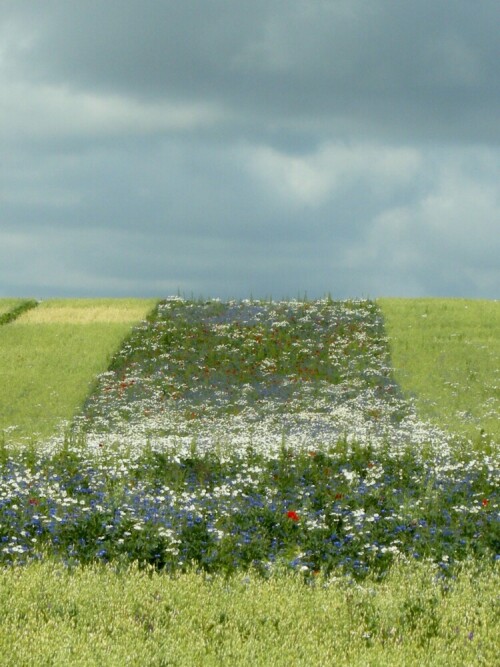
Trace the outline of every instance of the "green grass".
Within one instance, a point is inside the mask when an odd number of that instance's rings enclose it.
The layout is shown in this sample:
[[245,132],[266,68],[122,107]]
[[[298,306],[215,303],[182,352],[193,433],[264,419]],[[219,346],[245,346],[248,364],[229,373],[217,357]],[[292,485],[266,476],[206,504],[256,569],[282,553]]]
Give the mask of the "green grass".
[[452,582],[437,582],[424,564],[396,565],[383,583],[365,582],[361,587],[341,579],[304,584],[299,576],[281,575],[265,580],[254,575],[206,578],[190,572],[177,579],[131,568],[118,573],[105,566],[70,571],[46,561],[21,570],[0,570],[0,599],[3,609],[0,630],[0,651],[3,666],[73,666],[170,665],[193,667],[246,665],[254,667],[349,665],[404,665],[409,666],[494,665],[498,654],[499,613],[497,592],[498,572],[479,564],[467,563]]
[[156,305],[156,300],[121,299],[95,300],[54,300],[41,303],[36,309],[26,312],[15,321],[0,328],[0,370],[2,378],[0,385],[0,430],[16,426],[7,436],[9,440],[34,439],[51,435],[62,420],[69,420],[82,404],[97,374],[105,370],[113,354],[134,323],[142,319]]
[[392,359],[397,379],[407,394],[415,396],[420,413],[443,427],[478,441],[482,429],[484,439],[490,436],[497,444],[500,440],[500,421],[498,417],[500,406],[500,303],[496,301],[456,299],[380,299],[378,303],[382,308],[390,341]]

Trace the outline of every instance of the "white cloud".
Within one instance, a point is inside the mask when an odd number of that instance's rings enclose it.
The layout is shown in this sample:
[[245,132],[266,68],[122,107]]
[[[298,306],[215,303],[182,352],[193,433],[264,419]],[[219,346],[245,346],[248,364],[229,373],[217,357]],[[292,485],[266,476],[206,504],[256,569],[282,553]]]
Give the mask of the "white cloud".
[[[463,255],[488,258],[494,255],[497,260],[500,255],[500,237],[498,233],[500,217],[500,187],[489,182],[473,178],[460,172],[456,167],[452,166],[444,169],[436,189],[423,200],[415,213],[416,223],[426,226],[435,243],[449,248]],[[500,184],[500,169],[498,169],[498,176]]]
[[165,101],[157,102],[139,101],[116,94],[103,94],[73,91],[67,86],[10,82],[0,80],[0,120],[1,136],[7,141],[13,138],[46,140],[76,136],[81,138],[143,135],[172,131],[184,131],[213,125],[221,121],[226,115],[214,104],[200,102],[191,104]]
[[[433,173],[433,188],[411,204],[388,208],[375,216],[364,241],[351,250],[351,265],[383,267],[383,272],[402,294],[428,294],[430,282],[440,286],[441,290],[474,297],[484,294],[498,295],[500,274],[498,267],[500,252],[500,238],[498,231],[500,216],[500,164],[494,164],[490,151],[477,149],[461,155],[451,155],[430,167],[431,160],[426,161]],[[470,162],[475,164],[478,171],[488,171],[488,178],[479,172],[475,179],[469,166]],[[405,289],[404,285],[416,281],[418,289]]]
[[249,148],[247,160],[249,170],[266,188],[291,205],[321,206],[339,191],[360,182],[377,195],[384,196],[401,187],[410,183],[421,166],[421,155],[416,149],[403,147],[387,147],[370,144],[360,144],[348,145],[327,143],[314,153],[304,156],[290,155],[268,147]]

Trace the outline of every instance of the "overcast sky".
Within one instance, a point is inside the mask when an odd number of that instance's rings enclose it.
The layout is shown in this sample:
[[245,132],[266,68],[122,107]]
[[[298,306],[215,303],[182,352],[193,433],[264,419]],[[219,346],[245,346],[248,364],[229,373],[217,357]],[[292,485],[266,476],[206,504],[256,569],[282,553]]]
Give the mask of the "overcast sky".
[[175,294],[225,298],[284,297],[431,296],[500,298],[500,1],[491,0],[0,0],[0,296],[164,296]]

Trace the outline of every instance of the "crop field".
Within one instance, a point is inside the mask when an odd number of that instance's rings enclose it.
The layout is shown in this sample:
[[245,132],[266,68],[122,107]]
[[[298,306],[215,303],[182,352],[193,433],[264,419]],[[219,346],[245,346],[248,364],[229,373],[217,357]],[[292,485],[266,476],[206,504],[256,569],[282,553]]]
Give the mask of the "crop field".
[[[17,600],[0,624],[0,650],[16,664],[122,664],[193,665],[423,664],[431,653],[435,664],[493,665],[497,654],[500,607],[497,592],[500,545],[498,506],[499,456],[498,443],[498,303],[430,300],[268,301],[192,301],[173,296],[163,301],[74,300],[41,303],[0,328],[0,427],[4,432],[0,447],[0,600]],[[293,642],[285,650],[284,638],[293,634]]]

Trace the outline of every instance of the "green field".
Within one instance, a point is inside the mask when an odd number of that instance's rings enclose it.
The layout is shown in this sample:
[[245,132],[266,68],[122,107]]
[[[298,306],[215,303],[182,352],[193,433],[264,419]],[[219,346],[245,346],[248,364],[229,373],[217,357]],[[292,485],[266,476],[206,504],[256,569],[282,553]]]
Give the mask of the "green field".
[[[295,573],[279,565],[264,578],[256,571],[194,572],[195,563],[169,573],[119,560],[66,567],[58,557],[0,568],[0,663],[7,665],[291,665],[496,665],[499,651],[500,609],[498,594],[498,563],[479,552],[453,564],[444,544],[442,560],[395,558],[388,572],[372,572],[364,578],[300,567]],[[243,390],[255,371],[243,362],[251,359],[268,379],[267,358],[295,370],[307,391],[315,375],[326,374],[321,345],[295,355],[293,338],[285,326],[273,327],[267,340],[259,331],[250,344],[238,327],[214,324],[221,350],[219,357],[206,348],[208,330],[193,323],[165,330],[163,339],[183,348],[182,355],[169,354],[168,363],[180,373],[163,382],[140,345],[118,357],[114,355],[134,324],[142,320],[158,301],[152,300],[57,300],[45,302],[0,329],[0,425],[7,443],[36,442],[54,432],[60,420],[70,420],[81,408],[91,388],[97,398],[89,405],[97,415],[112,401],[124,412],[140,386],[150,403],[138,403],[141,413],[155,412],[156,383],[183,405],[181,393],[195,373],[208,373],[209,360],[215,380],[240,373]],[[384,316],[395,374],[405,395],[414,396],[420,414],[447,430],[471,438],[464,469],[482,464],[477,494],[462,502],[474,502],[470,517],[489,518],[469,541],[479,543],[493,521],[497,500],[482,459],[498,449],[499,306],[497,302],[430,299],[383,299],[378,302]],[[26,509],[10,506],[22,524],[43,511],[56,493],[58,469],[47,465],[42,471],[44,496],[31,489],[38,477],[32,469],[29,490],[23,490],[21,473],[6,473],[6,488],[26,500]],[[354,359],[344,364],[348,374],[359,361],[368,341],[356,326],[346,325],[335,340],[339,359]],[[120,470],[129,467],[138,486],[152,482],[140,468],[152,463],[172,482],[177,472],[150,451],[143,459],[120,459]],[[416,506],[438,517],[437,492],[428,480],[422,485],[422,501],[402,509],[405,530],[414,531]],[[376,452],[343,442],[335,455],[351,452],[356,469],[368,478],[377,467]],[[306,476],[333,475],[328,459],[324,465],[314,450],[298,461]],[[119,499],[128,479],[112,477],[112,450],[105,466],[107,488]],[[145,554],[154,535],[137,524],[134,548]],[[408,452],[394,465],[403,486],[413,464]],[[282,521],[285,538],[298,533],[301,524],[293,511]],[[209,479],[207,464],[192,451],[190,463],[199,480]],[[102,547],[109,516],[102,515],[93,532]],[[66,453],[57,460],[77,469],[87,461]],[[195,428],[202,410],[187,413],[181,428]],[[106,369],[112,358],[114,370],[98,387],[94,377]],[[375,422],[383,420],[377,403],[369,405],[368,416]],[[287,481],[295,479],[289,464],[290,452],[282,451]],[[347,486],[333,489],[341,504],[350,492]],[[18,547],[11,540],[5,548],[15,559]],[[206,365],[196,365],[196,356],[203,347]],[[387,503],[381,490],[367,500]],[[188,391],[203,390],[203,375]],[[19,304],[0,300],[0,307],[9,310]],[[215,320],[224,322],[222,308],[217,306]],[[461,514],[453,526],[458,527],[470,514]],[[137,367],[142,363],[149,373],[142,377]],[[373,350],[381,355],[376,331]],[[62,501],[71,506],[71,488]],[[222,408],[214,403],[210,419]],[[231,337],[237,337],[238,347],[230,347]],[[4,447],[0,454],[7,461],[10,454]],[[303,327],[310,327],[307,312]],[[241,478],[251,478],[251,468]]]
[[[145,317],[155,304],[156,300],[124,299],[50,300],[23,314],[13,322],[0,328],[0,430],[9,429],[7,436],[8,441],[29,441],[51,435],[62,420],[70,420],[87,395],[96,375],[106,369],[112,355],[132,326]],[[16,306],[15,300],[10,300],[5,306]]]
[[446,428],[466,435],[474,440],[492,438],[498,443],[500,438],[500,303],[494,301],[455,299],[381,299],[379,303],[385,316],[387,331],[390,338],[392,359],[398,381],[407,393],[415,397],[420,413]]

